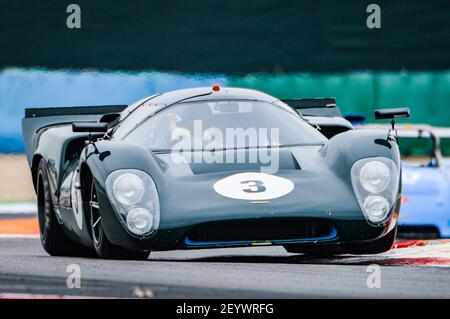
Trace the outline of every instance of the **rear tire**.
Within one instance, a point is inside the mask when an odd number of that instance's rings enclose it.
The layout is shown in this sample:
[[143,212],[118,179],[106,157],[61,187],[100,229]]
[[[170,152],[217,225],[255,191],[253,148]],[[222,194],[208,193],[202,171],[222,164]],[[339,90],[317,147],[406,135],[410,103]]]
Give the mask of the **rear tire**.
[[95,256],[92,250],[73,241],[65,234],[62,227],[59,223],[55,214],[51,197],[51,192],[49,184],[48,170],[44,159],[41,159],[38,168],[36,188],[37,186],[38,216],[41,243],[46,252],[52,256],[67,256],[88,257]]
[[93,242],[95,250],[99,257],[105,259],[130,260],[147,260],[151,252],[133,251],[127,250],[113,244],[109,241],[102,226],[100,208],[98,201],[96,188],[94,181],[92,181],[90,195],[90,222]]

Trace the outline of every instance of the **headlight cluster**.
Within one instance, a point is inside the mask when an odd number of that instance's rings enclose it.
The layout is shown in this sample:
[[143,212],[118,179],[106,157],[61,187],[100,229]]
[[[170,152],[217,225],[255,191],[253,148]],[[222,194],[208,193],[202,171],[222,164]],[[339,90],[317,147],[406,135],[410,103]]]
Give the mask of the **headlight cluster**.
[[351,171],[351,177],[354,190],[362,210],[368,220],[373,223],[378,224],[385,221],[396,199],[396,195],[398,190],[399,178],[399,174],[398,169],[394,162],[390,159],[382,157],[368,158],[360,160],[353,164]]
[[107,194],[115,209],[119,214],[130,232],[140,236],[149,235],[157,230],[159,226],[160,211],[159,202],[159,198],[155,183],[151,177],[143,171],[131,169],[116,170],[108,176],[106,180],[106,188]]

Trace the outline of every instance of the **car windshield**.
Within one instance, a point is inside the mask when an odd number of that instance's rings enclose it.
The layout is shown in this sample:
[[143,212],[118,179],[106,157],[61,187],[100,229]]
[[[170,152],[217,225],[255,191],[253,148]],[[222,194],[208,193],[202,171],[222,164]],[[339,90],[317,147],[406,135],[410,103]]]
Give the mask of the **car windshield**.
[[450,137],[441,137],[440,140],[441,151],[444,158],[444,164],[446,167],[450,167]]
[[179,103],[162,110],[147,120],[128,134],[125,139],[144,145],[154,150],[163,150],[167,151],[177,149],[189,150],[251,148],[256,147],[278,147],[291,145],[316,144],[325,144],[326,138],[293,111],[263,101],[235,100],[214,100],[208,101]]
[[441,151],[443,156],[450,159],[450,137],[446,137],[444,138],[440,138]]
[[422,137],[402,137],[400,134],[399,139],[399,147],[403,162],[404,161],[411,165],[424,166],[435,166],[435,160],[433,157],[433,148],[434,144],[432,139],[429,135]]

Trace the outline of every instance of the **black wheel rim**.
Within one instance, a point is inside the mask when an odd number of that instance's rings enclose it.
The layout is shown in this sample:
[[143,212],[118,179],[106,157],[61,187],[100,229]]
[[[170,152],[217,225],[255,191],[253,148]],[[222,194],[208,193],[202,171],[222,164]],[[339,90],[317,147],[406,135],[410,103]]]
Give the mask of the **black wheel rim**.
[[100,244],[102,239],[103,233],[101,221],[101,217],[99,207],[96,191],[96,189],[94,184],[93,182],[91,187],[90,208],[90,220],[92,233],[92,237],[94,242],[94,244],[97,248]]

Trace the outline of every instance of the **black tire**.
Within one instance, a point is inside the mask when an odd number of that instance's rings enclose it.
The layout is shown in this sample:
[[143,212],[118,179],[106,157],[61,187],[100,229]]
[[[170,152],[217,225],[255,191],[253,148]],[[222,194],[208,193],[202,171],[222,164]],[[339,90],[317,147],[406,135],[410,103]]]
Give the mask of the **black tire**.
[[141,252],[143,251],[131,251],[112,244],[108,239],[102,227],[100,206],[98,202],[96,188],[93,180],[90,189],[90,221],[92,238],[95,250],[99,257],[105,259],[128,260],[147,260],[150,254],[150,251]]
[[38,168],[36,184],[37,190],[38,212],[38,217],[40,232],[41,243],[46,252],[52,256],[65,256],[88,257],[95,256],[92,250],[86,247],[76,243],[67,237],[58,221],[54,211],[51,196],[51,192],[49,184],[48,171],[44,159],[41,159]]
[[374,241],[367,243],[360,243],[348,245],[346,252],[350,254],[377,254],[385,252],[390,250],[393,246],[397,233],[397,225],[392,231],[383,237]]

